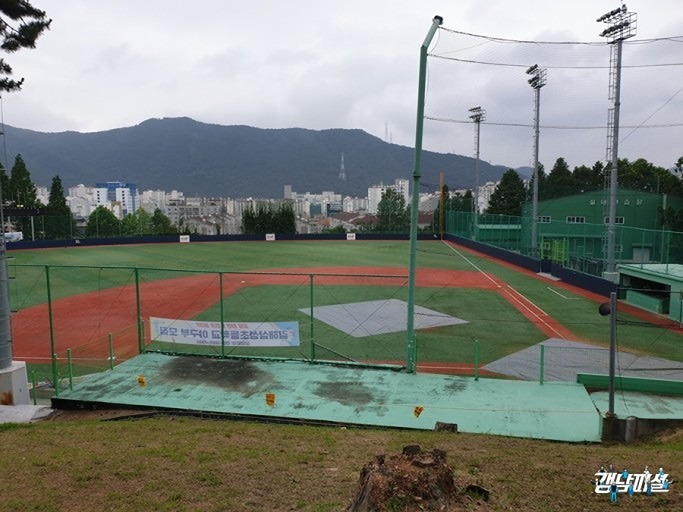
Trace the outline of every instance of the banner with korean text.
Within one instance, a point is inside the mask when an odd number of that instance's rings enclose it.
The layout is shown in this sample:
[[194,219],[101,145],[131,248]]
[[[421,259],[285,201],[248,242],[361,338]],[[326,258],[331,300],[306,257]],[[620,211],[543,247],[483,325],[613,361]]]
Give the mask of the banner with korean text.
[[164,342],[199,345],[220,346],[224,342],[225,346],[260,347],[291,347],[300,345],[298,322],[223,322],[223,336],[221,336],[221,322],[194,321],[151,317],[150,322],[152,340]]

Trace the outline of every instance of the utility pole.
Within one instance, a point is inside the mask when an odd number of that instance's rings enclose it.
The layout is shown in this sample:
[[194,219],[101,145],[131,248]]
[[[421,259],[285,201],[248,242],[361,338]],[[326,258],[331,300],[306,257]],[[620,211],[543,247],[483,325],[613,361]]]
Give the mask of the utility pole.
[[534,90],[534,159],[533,182],[532,213],[531,255],[531,256],[538,259],[538,191],[539,169],[539,139],[540,131],[539,127],[540,115],[540,89],[546,85],[547,70],[543,68],[539,68],[536,64],[527,69],[526,74],[532,75],[528,82]]
[[610,24],[610,26],[601,32],[599,36],[607,38],[610,48],[610,72],[609,97],[613,102],[613,107],[609,110],[608,119],[608,131],[607,158],[611,160],[609,195],[608,233],[607,234],[607,267],[603,277],[616,283],[618,276],[616,269],[616,217],[618,174],[618,145],[620,102],[620,89],[622,61],[622,46],[625,39],[632,37],[636,34],[636,14],[628,11],[625,4],[618,8],[599,16],[596,21]]

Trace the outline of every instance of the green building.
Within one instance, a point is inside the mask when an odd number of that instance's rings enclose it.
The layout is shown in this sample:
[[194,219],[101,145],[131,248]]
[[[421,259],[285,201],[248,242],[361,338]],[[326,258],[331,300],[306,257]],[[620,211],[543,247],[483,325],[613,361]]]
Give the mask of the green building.
[[[609,211],[609,190],[600,190],[538,202],[538,244],[540,256],[544,259],[550,259],[574,269],[594,275],[602,275],[607,257],[607,242]],[[683,210],[683,199],[642,191],[619,189],[617,193],[615,257],[617,263],[637,264],[652,263],[683,263],[680,259],[683,255],[677,253],[671,243],[671,232],[662,229],[660,210],[669,207]],[[524,246],[531,247],[531,229],[523,229]],[[532,210],[531,202],[523,207],[523,218],[530,219]]]

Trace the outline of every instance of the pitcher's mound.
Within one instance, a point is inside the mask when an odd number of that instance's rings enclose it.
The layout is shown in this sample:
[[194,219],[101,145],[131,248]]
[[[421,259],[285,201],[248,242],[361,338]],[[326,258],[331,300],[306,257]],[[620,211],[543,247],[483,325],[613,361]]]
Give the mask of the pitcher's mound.
[[[313,312],[314,318],[321,321],[354,337],[362,337],[404,331],[407,323],[407,303],[397,299],[389,299],[315,307]],[[414,319],[414,329],[420,329],[467,323],[466,321],[443,313],[416,305]],[[310,315],[310,308],[303,308],[299,311]]]

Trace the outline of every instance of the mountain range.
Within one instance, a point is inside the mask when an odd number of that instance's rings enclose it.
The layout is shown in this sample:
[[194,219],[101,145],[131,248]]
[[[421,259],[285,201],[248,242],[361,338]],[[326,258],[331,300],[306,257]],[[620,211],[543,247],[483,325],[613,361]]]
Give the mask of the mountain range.
[[[49,187],[55,174],[60,177],[65,189],[78,184],[93,185],[100,182],[117,181],[136,184],[139,190],[154,189],[182,191],[186,196],[282,198],[286,184],[298,193],[330,191],[352,196],[366,197],[368,187],[382,183],[392,185],[397,177],[412,180],[415,149],[386,142],[359,129],[312,130],[299,128],[265,129],[239,125],[229,126],[202,123],[188,118],[148,119],[135,126],[90,133],[73,132],[47,133],[6,126],[4,132],[8,158],[7,166],[11,169],[17,154],[22,155],[34,183]],[[459,155],[422,151],[422,192],[438,190],[441,171],[450,190],[475,186],[474,158]],[[479,184],[498,180],[508,168],[479,161]],[[340,179],[342,153],[346,180]]]

